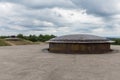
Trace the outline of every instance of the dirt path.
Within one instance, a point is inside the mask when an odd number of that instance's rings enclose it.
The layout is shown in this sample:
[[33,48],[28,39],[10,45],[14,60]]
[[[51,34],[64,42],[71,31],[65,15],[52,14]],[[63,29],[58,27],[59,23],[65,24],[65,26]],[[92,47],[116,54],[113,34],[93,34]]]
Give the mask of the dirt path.
[[16,45],[8,41],[5,41],[6,43],[12,46],[14,46]]
[[112,46],[112,50],[113,48],[115,51],[110,53],[102,54],[60,54],[50,53],[46,51],[42,50],[49,47],[47,46],[49,45],[43,44],[39,45],[30,45],[18,46],[14,46],[0,47],[0,80],[119,80],[120,78],[120,46]]

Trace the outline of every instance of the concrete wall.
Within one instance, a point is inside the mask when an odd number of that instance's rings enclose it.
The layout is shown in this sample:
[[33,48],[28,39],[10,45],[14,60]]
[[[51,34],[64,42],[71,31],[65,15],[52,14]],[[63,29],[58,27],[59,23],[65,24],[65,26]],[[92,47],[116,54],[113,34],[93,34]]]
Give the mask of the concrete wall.
[[67,53],[94,53],[92,54],[97,53],[101,53],[110,51],[110,44],[108,43],[81,43],[83,44],[79,43],[49,43],[49,51],[52,52]]

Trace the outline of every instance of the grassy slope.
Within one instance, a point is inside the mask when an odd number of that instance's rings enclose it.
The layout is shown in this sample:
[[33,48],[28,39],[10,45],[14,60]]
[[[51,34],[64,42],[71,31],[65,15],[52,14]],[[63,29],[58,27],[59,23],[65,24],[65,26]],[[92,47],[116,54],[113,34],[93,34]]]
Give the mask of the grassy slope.
[[30,41],[25,40],[22,40],[18,41],[5,41],[8,43],[12,45],[27,45],[34,44]]
[[0,39],[0,46],[7,46],[20,45],[26,45],[35,44],[33,42],[25,40],[15,41],[7,41],[3,39]]
[[10,46],[10,44],[6,43],[5,40],[1,39],[0,40],[0,46]]
[[26,40],[15,41],[11,41],[2,39],[0,39],[0,46],[8,46],[21,45],[28,45],[37,44],[41,44],[43,42],[33,42]]

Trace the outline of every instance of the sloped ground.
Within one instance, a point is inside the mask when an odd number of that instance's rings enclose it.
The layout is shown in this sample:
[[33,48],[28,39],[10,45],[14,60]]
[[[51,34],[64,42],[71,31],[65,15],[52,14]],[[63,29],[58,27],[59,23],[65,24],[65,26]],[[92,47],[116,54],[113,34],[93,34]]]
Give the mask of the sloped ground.
[[0,40],[0,46],[9,46],[11,44],[6,43],[5,40],[1,39]]
[[21,40],[23,39],[16,41],[12,40],[14,41],[10,40],[0,39],[0,46],[9,46],[22,45],[28,45],[35,44],[39,44],[41,43],[37,43],[26,40]]
[[49,45],[43,44],[40,45],[32,45],[16,46],[4,47],[0,47],[0,80],[119,80],[120,78],[120,46],[112,46],[112,50],[113,49],[116,51],[104,54],[62,54],[50,53],[42,49],[49,47],[47,46]]
[[25,40],[22,40],[18,41],[7,41],[5,42],[13,46],[16,45],[28,45],[33,44],[33,42]]

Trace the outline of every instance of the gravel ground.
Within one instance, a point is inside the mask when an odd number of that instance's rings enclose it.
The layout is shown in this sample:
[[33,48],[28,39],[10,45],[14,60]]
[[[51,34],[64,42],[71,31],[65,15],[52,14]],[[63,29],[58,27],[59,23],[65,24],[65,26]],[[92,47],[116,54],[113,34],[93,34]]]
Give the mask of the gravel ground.
[[62,54],[50,53],[42,49],[47,48],[48,48],[48,45],[44,44],[41,45],[30,45],[18,46],[0,47],[0,80],[120,80],[120,46],[112,46],[112,49],[116,50],[114,51],[109,53],[103,54]]

